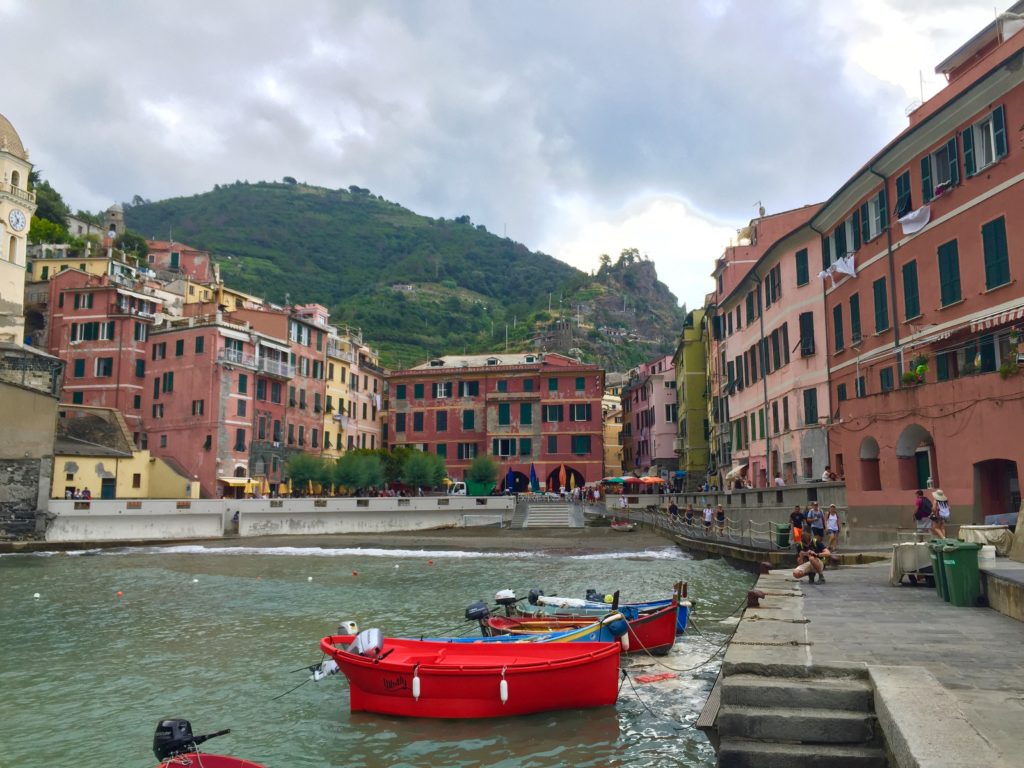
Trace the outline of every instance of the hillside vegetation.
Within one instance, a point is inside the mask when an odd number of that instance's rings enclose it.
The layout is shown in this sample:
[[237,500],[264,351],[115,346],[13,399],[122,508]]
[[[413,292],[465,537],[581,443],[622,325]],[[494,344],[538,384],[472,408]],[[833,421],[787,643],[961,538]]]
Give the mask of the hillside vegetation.
[[369,343],[380,349],[384,365],[394,368],[416,364],[431,356],[504,349],[507,341],[509,350],[542,349],[575,353],[619,371],[673,347],[683,319],[675,297],[657,279],[653,264],[628,250],[614,264],[605,256],[596,275],[589,275],[552,257],[473,225],[468,216],[431,220],[357,187],[335,190],[294,183],[235,183],[201,194],[155,202],[138,199],[125,206],[126,224],[149,239],[171,239],[209,251],[221,267],[221,275],[229,285],[279,303],[322,303],[332,311],[332,323],[360,327]]

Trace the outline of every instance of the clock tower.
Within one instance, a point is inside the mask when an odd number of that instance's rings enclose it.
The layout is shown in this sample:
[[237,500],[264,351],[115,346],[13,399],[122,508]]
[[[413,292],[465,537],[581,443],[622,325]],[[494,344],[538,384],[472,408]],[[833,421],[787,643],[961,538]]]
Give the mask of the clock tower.
[[30,220],[36,208],[35,194],[28,190],[29,175],[32,169],[28,154],[12,124],[0,113],[0,341],[23,345],[24,327],[24,291],[27,241]]

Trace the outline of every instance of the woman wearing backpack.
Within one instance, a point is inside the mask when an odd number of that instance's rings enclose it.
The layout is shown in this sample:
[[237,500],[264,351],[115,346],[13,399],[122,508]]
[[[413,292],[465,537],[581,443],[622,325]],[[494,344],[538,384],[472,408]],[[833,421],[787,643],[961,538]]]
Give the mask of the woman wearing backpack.
[[915,502],[914,519],[918,536],[922,538],[930,531],[932,524],[931,517],[933,509],[932,503],[924,494],[924,490],[917,490]]
[[930,516],[931,530],[932,535],[937,538],[946,538],[945,525],[950,516],[950,505],[947,497],[941,489],[935,489],[931,493],[935,503],[933,510]]

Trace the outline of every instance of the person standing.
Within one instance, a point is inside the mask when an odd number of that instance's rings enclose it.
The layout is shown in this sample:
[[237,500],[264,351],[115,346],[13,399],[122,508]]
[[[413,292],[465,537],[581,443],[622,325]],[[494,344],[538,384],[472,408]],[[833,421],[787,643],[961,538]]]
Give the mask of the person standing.
[[671,522],[674,524],[678,522],[679,514],[679,510],[677,505],[674,500],[669,504],[668,510]]
[[950,517],[951,512],[948,498],[941,489],[936,489],[931,492],[934,502],[934,507],[930,518],[932,535],[937,538],[946,538],[945,524]]
[[805,516],[799,504],[796,504],[793,511],[790,515],[791,526],[792,530],[792,538],[795,545],[799,546],[802,540],[803,532],[803,527]]
[[820,509],[818,501],[813,501],[806,515],[806,519],[810,527],[812,536],[824,537],[825,522],[823,513]]
[[725,535],[726,515],[723,505],[719,504],[716,509],[715,518],[716,519],[718,535],[723,536]]
[[776,473],[774,480],[775,487],[785,487],[785,482],[782,477],[780,473]]
[[841,524],[837,509],[835,504],[830,504],[825,519],[826,531],[828,535],[827,546],[830,551],[835,551],[837,547],[838,537]]
[[924,491],[919,489],[916,492],[913,517],[915,524],[918,537],[922,538],[930,531],[932,522],[931,517],[933,510],[932,502],[924,495]]
[[710,502],[707,502],[703,512],[703,521],[705,534],[710,534],[712,530],[713,519],[714,515],[714,510]]
[[695,515],[695,511],[692,504],[688,504],[685,513],[685,523],[688,528],[692,528],[694,521]]

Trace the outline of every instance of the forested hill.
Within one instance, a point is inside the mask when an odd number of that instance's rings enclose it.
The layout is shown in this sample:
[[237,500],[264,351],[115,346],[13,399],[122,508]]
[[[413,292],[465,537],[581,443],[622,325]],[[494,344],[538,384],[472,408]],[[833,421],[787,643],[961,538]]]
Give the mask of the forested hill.
[[[601,267],[604,275],[590,276],[554,258],[473,225],[467,216],[450,219],[426,218],[358,187],[334,190],[294,183],[233,183],[202,194],[154,202],[137,199],[124,207],[127,227],[150,239],[172,239],[208,251],[220,265],[222,277],[229,285],[279,303],[322,303],[332,311],[332,323],[361,327],[367,342],[381,350],[382,362],[389,367],[406,367],[434,355],[504,349],[507,331],[509,349],[576,347],[587,361],[599,361],[615,371],[672,347],[682,321],[675,299],[657,280],[652,264],[631,256]],[[603,344],[609,331],[598,331],[595,320],[607,327],[607,314],[587,315],[598,295],[626,290],[611,303],[624,305],[620,317],[614,319],[633,340],[633,345]],[[617,267],[622,275],[644,271],[638,293],[610,278]],[[600,349],[617,347],[613,360]],[[650,277],[663,291],[651,293]]]

